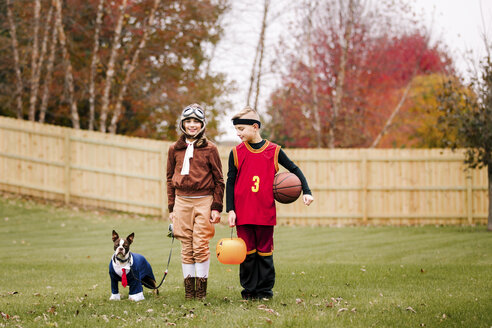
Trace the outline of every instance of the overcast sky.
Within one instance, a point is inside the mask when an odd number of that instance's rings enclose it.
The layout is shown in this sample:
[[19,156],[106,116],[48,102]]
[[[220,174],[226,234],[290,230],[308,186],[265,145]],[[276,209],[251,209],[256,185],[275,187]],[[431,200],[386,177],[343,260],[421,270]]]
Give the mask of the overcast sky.
[[[484,32],[492,40],[492,0],[408,0],[413,6],[417,13],[423,13],[426,24],[431,30],[434,37],[443,41],[450,51],[457,67],[464,75],[468,74],[468,70],[473,66],[469,59],[473,57],[476,62],[485,55],[485,49],[482,38]],[[216,50],[212,66],[214,70],[226,73],[230,79],[237,82],[237,92],[230,94],[229,98],[234,104],[233,113],[245,106],[252,66],[259,35],[263,10],[263,0],[232,0],[233,8],[224,19],[226,30],[224,38],[219,45]],[[294,7],[297,1],[279,0],[271,0],[270,23],[267,32],[265,49],[267,56],[264,62],[265,74],[262,79],[261,99],[257,109],[262,113],[266,110],[266,102],[269,93],[274,87],[278,81],[278,77],[268,72],[274,49],[281,35],[285,35],[287,27],[295,14]],[[222,120],[221,130],[225,132],[221,139],[238,141],[229,119],[231,112],[228,116]]]

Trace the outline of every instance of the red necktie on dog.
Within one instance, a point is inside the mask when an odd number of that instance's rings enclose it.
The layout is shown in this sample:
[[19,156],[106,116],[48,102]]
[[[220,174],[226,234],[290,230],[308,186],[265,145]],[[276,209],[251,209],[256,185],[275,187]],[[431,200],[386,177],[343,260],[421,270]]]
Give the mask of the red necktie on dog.
[[123,268],[122,271],[122,286],[125,288],[127,286],[127,282],[126,269]]

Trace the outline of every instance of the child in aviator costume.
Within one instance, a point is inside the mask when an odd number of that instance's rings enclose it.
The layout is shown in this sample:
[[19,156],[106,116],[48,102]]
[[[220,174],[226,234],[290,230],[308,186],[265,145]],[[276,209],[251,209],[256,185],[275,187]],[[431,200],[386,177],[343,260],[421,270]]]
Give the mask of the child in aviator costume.
[[180,128],[183,133],[179,140],[170,146],[168,154],[167,172],[168,207],[170,214],[170,219],[173,223],[174,235],[181,243],[182,248],[181,255],[186,299],[204,299],[206,295],[207,285],[210,263],[209,241],[215,234],[214,224],[220,222],[220,213],[223,207],[224,184],[220,157],[216,146],[204,137],[206,118],[202,107],[197,104],[193,104],[188,106],[183,110],[179,124]]
[[240,282],[243,288],[241,293],[243,299],[257,299],[273,297],[273,288],[275,281],[275,270],[273,260],[273,234],[276,223],[276,211],[273,193],[273,181],[280,164],[298,177],[302,184],[304,205],[309,205],[313,200],[308,184],[302,172],[277,145],[267,140],[262,139],[259,132],[261,125],[258,114],[251,108],[247,107],[231,118],[238,134],[243,142],[232,150],[229,157],[229,166],[226,193],[228,218],[230,227],[237,226],[237,235],[245,241],[247,248],[247,255],[245,260],[240,266]]

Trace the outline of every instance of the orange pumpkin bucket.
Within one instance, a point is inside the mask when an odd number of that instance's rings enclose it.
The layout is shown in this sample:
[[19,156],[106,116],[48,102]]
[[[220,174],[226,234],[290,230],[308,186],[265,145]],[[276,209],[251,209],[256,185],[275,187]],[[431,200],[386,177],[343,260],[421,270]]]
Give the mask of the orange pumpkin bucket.
[[219,261],[223,264],[240,264],[245,260],[247,251],[246,245],[243,239],[239,238],[233,238],[231,235],[231,238],[224,238],[219,240],[216,247],[216,254]]

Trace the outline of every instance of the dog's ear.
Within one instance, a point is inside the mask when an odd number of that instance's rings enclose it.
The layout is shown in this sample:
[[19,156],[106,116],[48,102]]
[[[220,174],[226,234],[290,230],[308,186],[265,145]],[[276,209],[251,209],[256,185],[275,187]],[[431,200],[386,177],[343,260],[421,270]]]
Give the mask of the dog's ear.
[[115,242],[119,237],[118,233],[114,230],[112,232],[112,241]]
[[134,233],[132,232],[131,234],[127,236],[127,241],[128,239],[129,244],[132,244],[134,237]]

